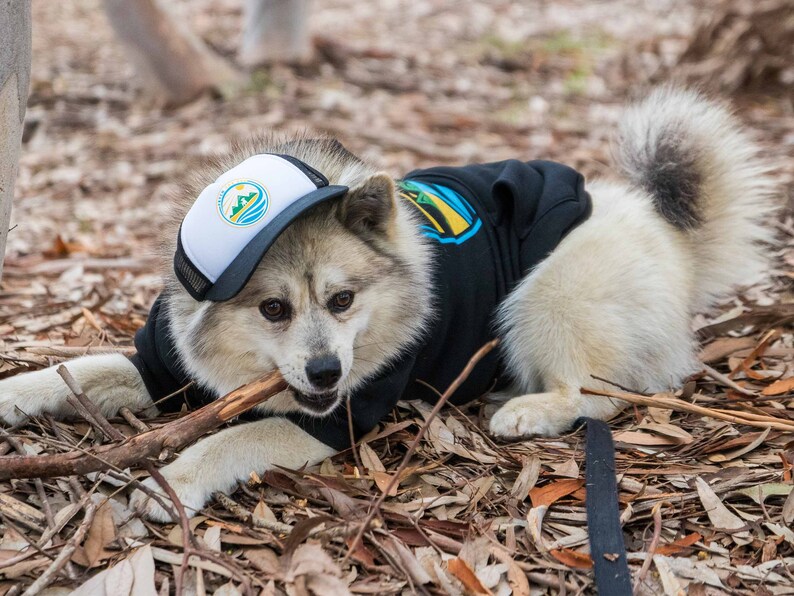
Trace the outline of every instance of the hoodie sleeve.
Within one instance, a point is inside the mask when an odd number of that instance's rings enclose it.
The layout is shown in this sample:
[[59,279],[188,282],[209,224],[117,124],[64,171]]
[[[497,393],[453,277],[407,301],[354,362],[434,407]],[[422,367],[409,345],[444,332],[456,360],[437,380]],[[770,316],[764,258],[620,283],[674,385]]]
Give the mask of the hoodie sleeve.
[[208,390],[192,385],[184,391],[179,391],[190,384],[190,379],[183,369],[177,355],[177,351],[170,333],[167,314],[167,309],[163,308],[164,298],[161,294],[153,304],[144,326],[136,332],[134,341],[137,352],[129,359],[138,371],[150,396],[155,402],[160,412],[171,413],[179,412],[184,403],[190,408],[199,408],[218,397]]

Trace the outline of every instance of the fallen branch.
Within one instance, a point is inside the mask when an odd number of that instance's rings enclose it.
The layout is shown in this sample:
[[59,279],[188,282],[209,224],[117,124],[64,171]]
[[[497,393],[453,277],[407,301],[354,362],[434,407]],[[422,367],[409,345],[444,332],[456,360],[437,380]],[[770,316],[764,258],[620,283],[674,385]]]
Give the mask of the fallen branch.
[[769,428],[785,432],[794,433],[794,422],[771,416],[766,416],[738,411],[709,408],[689,403],[676,398],[661,395],[647,396],[631,393],[599,390],[582,388],[582,394],[606,397],[620,400],[630,403],[697,414],[734,423],[763,428]]
[[102,445],[89,452],[71,452],[53,455],[33,456],[0,456],[0,480],[80,475],[112,468],[123,469],[150,457],[156,457],[163,449],[176,450],[180,448],[284,390],[288,386],[279,373],[275,371],[261,379],[239,388],[207,405],[165,425],[131,437],[123,441]]

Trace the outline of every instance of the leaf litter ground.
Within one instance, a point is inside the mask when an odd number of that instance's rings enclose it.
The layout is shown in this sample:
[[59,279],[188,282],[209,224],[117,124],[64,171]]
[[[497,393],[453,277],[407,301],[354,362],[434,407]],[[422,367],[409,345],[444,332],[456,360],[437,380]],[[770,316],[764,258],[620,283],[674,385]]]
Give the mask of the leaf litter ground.
[[[336,135],[353,150],[397,175],[418,166],[515,157],[561,159],[592,177],[608,173],[608,142],[624,100],[683,49],[696,15],[688,2],[465,3],[435,0],[390,4],[328,0],[311,13],[317,59],[299,68],[277,66],[254,73],[251,85],[226,100],[205,98],[178,110],[164,110],[134,88],[131,68],[116,45],[96,0],[34,4],[34,61],[32,90],[0,308],[0,377],[33,370],[83,354],[112,350],[126,353],[159,288],[153,254],[169,193],[179,186],[192,157],[215,151],[253,130],[320,130]],[[363,443],[316,468],[255,474],[230,497],[219,496],[189,522],[205,556],[191,558],[183,580],[190,593],[236,594],[244,590],[294,594],[391,593],[472,594],[587,593],[593,590],[586,534],[582,434],[498,444],[481,429],[495,406],[482,402],[435,419],[362,543],[350,552],[352,539],[371,502],[386,488],[430,410],[423,404],[404,404]],[[794,441],[792,435],[664,409],[636,406],[613,421],[622,518],[632,573],[640,594],[794,594]],[[38,581],[48,594],[147,594],[172,590],[183,561],[181,528],[142,521],[126,505],[129,484],[146,475],[142,468],[84,477],[0,483],[0,594],[21,593]],[[776,223],[782,239],[773,278],[697,321],[705,367],[677,396],[702,406],[794,420],[792,268],[792,223],[788,215]],[[780,166],[781,184],[791,192],[794,133],[790,102],[770,96],[736,97],[742,116]],[[100,439],[83,420],[57,422],[43,416],[0,437],[0,453],[42,454],[89,448]],[[232,57],[239,29],[239,1],[178,2],[174,8],[217,50]],[[126,418],[112,421],[125,435],[137,432]],[[169,419],[143,420],[154,427]]]

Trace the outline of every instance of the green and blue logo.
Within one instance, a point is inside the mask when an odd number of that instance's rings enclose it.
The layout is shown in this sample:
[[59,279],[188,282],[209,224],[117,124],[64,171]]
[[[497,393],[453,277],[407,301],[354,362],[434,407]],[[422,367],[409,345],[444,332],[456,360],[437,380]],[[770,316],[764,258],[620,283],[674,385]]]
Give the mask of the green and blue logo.
[[426,223],[421,226],[424,235],[434,239],[443,244],[461,244],[476,234],[481,227],[482,223],[475,211],[463,197],[452,189],[439,185],[420,182],[413,180],[399,180],[397,183],[400,196],[410,202],[424,216]]
[[217,202],[219,215],[229,224],[239,227],[248,227],[260,221],[267,212],[269,205],[269,196],[264,186],[253,180],[248,179],[235,181],[225,186],[221,191]]

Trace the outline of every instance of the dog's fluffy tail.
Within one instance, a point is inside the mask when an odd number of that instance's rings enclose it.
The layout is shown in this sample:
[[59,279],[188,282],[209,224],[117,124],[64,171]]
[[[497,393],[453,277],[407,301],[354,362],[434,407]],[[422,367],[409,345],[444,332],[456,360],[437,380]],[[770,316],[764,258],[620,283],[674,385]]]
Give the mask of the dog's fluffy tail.
[[768,266],[769,245],[774,237],[773,220],[776,215],[775,185],[769,167],[760,156],[759,150],[728,110],[697,93],[668,87],[657,90],[642,102],[630,108],[621,124],[616,159],[629,180],[649,193],[660,215],[684,234],[691,248],[695,264],[696,284],[693,308],[703,310],[738,285],[750,284],[759,279]]

